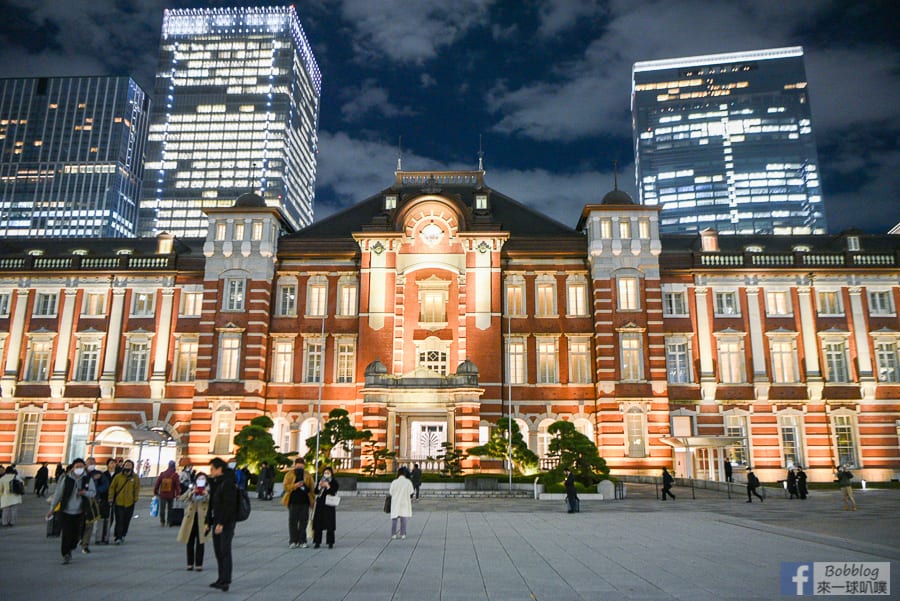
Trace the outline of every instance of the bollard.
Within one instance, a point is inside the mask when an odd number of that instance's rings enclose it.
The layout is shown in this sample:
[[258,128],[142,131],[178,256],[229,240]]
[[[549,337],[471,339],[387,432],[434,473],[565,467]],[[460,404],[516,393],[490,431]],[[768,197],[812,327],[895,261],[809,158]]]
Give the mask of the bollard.
[[866,490],[866,480],[861,480],[861,486],[862,490]]

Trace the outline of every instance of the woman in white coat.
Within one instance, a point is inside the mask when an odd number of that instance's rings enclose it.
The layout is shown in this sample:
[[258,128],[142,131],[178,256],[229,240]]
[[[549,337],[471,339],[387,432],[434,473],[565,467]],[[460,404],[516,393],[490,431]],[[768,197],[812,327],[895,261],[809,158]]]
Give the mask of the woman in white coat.
[[412,504],[411,497],[414,493],[414,488],[409,478],[409,473],[407,467],[401,467],[398,471],[398,477],[392,482],[390,487],[391,503],[391,513],[392,527],[391,538],[395,539],[399,538],[406,539],[406,532],[407,520],[412,516]]
[[17,474],[16,470],[10,466],[0,479],[0,508],[2,508],[2,525],[11,527],[15,524],[19,505],[24,501],[22,495],[16,493],[13,489],[13,481],[18,481],[24,491],[24,482]]

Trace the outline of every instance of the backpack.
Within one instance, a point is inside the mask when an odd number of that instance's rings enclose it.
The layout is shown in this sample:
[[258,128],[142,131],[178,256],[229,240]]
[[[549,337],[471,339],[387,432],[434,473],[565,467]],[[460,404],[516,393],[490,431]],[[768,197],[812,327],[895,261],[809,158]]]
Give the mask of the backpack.
[[163,478],[160,484],[159,491],[160,493],[167,494],[171,493],[173,489],[173,485],[172,478],[168,477]]
[[10,484],[10,490],[12,494],[21,496],[26,494],[25,486],[23,481],[18,478],[14,476]]
[[250,499],[246,489],[237,488],[237,499],[236,522],[242,522],[248,519],[251,512],[251,508]]

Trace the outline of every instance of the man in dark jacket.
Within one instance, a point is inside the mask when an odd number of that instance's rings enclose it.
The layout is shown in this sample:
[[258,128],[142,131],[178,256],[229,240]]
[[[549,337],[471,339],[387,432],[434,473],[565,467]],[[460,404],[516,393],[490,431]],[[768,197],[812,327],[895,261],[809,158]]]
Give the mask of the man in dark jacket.
[[413,468],[410,479],[415,491],[415,498],[419,500],[420,494],[420,489],[422,481],[422,472],[418,463],[416,463]]
[[760,486],[760,482],[756,475],[753,473],[752,469],[748,469],[747,476],[747,493],[748,499],[747,503],[752,503],[752,495],[754,495],[760,499],[760,503],[764,501],[764,498],[757,492],[757,488]]
[[36,472],[34,484],[34,491],[39,498],[45,497],[48,489],[49,475],[49,470],[46,462],[43,462],[41,466]]
[[580,511],[580,501],[578,498],[575,486],[575,479],[574,475],[569,468],[564,468],[565,478],[564,484],[566,493],[566,498],[568,509],[567,513],[576,513]]
[[159,496],[159,513],[160,525],[165,527],[168,523],[168,517],[173,507],[174,499],[181,494],[181,490],[180,477],[176,470],[176,466],[175,461],[169,461],[167,469],[158,475],[154,487],[154,495]]
[[61,550],[64,565],[71,561],[72,552],[77,546],[81,534],[85,500],[94,497],[96,493],[93,481],[85,474],[85,462],[79,458],[73,461],[71,470],[68,476],[58,483],[50,505],[51,509],[47,516],[48,520],[53,518],[54,508],[59,505],[59,515],[61,522]]
[[672,475],[668,472],[665,466],[662,471],[662,501],[666,501],[666,495],[670,496],[674,501],[676,497],[671,492],[672,487],[674,483],[674,479]]
[[232,574],[232,560],[231,547],[235,529],[237,514],[237,490],[234,471],[230,469],[225,461],[217,457],[211,461],[209,473],[211,480],[210,502],[207,517],[207,530],[212,529],[214,550],[218,566],[218,579],[209,586],[225,591],[229,590]]

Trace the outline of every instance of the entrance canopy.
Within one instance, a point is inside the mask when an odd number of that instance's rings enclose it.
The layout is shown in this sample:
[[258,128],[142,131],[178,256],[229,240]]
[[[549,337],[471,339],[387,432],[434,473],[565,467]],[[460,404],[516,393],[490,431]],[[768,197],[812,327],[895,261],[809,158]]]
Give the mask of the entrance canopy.
[[92,444],[116,447],[135,446],[167,446],[173,442],[171,437],[165,431],[138,429],[140,428],[130,428],[114,427],[102,432]]
[[689,437],[671,437],[661,438],[660,441],[674,448],[681,449],[714,448],[726,448],[742,442],[745,439],[741,437],[723,436],[714,436],[702,437],[693,436]]

